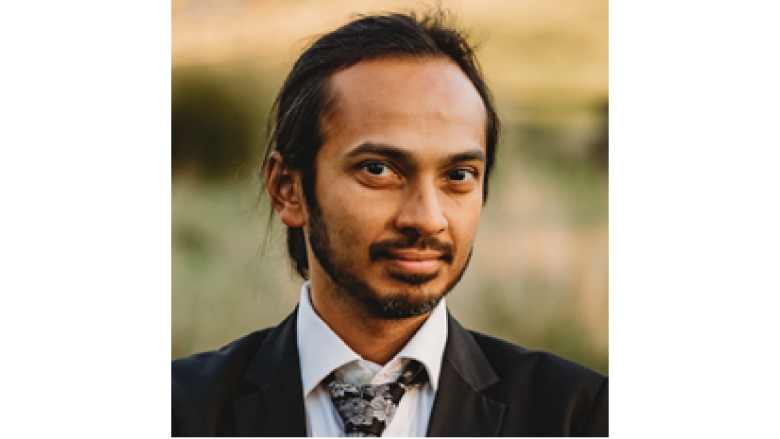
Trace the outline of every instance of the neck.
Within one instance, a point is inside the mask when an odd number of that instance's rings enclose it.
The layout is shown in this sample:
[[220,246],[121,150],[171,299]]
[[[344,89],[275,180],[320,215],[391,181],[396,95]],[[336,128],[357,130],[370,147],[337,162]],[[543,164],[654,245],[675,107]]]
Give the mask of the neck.
[[337,299],[333,293],[324,288],[320,288],[312,282],[310,286],[310,299],[313,309],[319,316],[350,348],[364,359],[383,366],[392,359],[408,342],[431,313],[404,319],[382,319],[370,316],[365,310],[356,304]]

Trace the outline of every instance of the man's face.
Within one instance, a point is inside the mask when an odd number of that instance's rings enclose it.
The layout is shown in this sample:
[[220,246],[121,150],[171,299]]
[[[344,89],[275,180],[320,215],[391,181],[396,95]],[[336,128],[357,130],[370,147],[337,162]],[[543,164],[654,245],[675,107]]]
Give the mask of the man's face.
[[326,293],[330,298],[358,306],[376,318],[404,318],[428,313],[459,280],[468,262],[482,207],[485,170],[485,137],[486,115],[483,103],[475,88],[457,65],[446,59],[383,59],[359,63],[332,76],[330,84],[335,99],[334,110],[323,123],[325,141],[316,159],[315,204],[308,207],[306,228],[312,289]]

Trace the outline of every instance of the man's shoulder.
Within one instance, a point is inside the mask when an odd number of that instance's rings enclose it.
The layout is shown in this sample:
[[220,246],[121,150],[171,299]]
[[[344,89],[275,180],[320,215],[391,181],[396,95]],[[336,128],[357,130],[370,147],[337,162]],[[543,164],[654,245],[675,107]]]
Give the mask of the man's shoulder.
[[469,331],[498,378],[495,384],[484,390],[485,395],[506,406],[504,431],[509,435],[554,436],[608,436],[608,378],[603,375],[577,363],[548,352],[529,349],[480,333]]
[[568,382],[581,384],[588,383],[598,386],[606,379],[603,375],[575,362],[546,351],[530,349],[504,340],[474,331],[469,330],[469,332],[497,373],[503,379],[509,378],[524,379],[531,378],[535,381],[544,378],[555,379],[558,385]]
[[238,360],[249,358],[263,342],[270,331],[274,329],[273,327],[255,331],[231,342],[216,350],[200,352],[184,357],[178,359],[172,360],[172,367],[174,372],[180,372],[187,373],[195,369],[199,370],[203,372],[222,368]]
[[[172,404],[174,411],[174,417],[191,420],[205,420],[210,418],[209,413],[222,405],[241,391],[243,378],[249,365],[273,328],[269,328],[251,333],[232,342],[217,350],[199,353],[172,361]],[[174,424],[174,434],[177,429]]]

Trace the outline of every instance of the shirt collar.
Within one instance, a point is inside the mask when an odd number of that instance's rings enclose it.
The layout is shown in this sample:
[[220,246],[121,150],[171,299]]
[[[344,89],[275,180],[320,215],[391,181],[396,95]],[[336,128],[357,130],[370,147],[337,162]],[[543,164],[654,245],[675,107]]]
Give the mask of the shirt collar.
[[[362,358],[345,344],[314,311],[309,298],[309,282],[305,282],[301,289],[297,322],[297,342],[304,396],[308,395],[324,378],[334,370],[349,362]],[[418,360],[426,367],[432,388],[436,391],[447,337],[447,323],[446,302],[444,298],[441,301],[408,343],[399,351],[395,358],[409,358]]]

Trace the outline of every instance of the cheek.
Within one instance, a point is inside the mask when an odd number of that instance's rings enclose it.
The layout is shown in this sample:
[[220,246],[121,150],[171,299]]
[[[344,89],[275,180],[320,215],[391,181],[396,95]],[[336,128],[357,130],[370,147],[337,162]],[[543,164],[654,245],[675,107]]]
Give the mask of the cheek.
[[318,194],[321,209],[332,232],[338,234],[343,245],[352,245],[369,244],[379,237],[392,221],[393,209],[393,202],[388,194],[380,191],[360,190],[354,182],[344,181],[339,182],[333,181],[329,187],[342,189],[338,191],[323,191]]
[[472,241],[476,233],[482,211],[482,196],[472,196],[474,197],[461,198],[453,201],[450,207],[452,208],[449,223],[451,232],[458,240],[462,240],[468,242]]
[[319,199],[327,199],[334,214],[342,213],[344,217],[360,218],[373,221],[381,216],[390,214],[394,203],[392,191],[369,189],[358,182],[346,172],[338,177],[321,182],[319,186],[318,195]]

